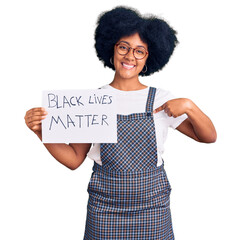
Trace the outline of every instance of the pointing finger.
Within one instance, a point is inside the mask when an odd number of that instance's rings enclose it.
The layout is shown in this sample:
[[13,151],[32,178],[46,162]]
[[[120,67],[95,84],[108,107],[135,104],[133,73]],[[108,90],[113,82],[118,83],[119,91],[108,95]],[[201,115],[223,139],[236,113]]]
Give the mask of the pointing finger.
[[156,113],[160,111],[164,110],[163,106],[161,106],[157,108],[152,112]]

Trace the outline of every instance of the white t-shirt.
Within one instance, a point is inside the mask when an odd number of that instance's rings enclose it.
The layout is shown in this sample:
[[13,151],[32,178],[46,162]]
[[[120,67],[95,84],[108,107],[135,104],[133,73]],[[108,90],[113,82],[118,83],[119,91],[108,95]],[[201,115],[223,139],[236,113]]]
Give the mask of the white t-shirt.
[[[140,113],[145,112],[147,98],[149,90],[149,87],[139,90],[129,91],[125,91],[117,89],[108,84],[101,87],[103,89],[109,89],[115,91],[117,106],[117,114],[127,115],[133,113]],[[158,112],[153,114],[155,127],[157,146],[157,151],[158,161],[157,166],[161,165],[163,161],[162,160],[162,155],[164,151],[164,143],[166,139],[168,131],[168,127],[174,128],[178,127],[187,117],[186,113],[176,118],[170,117],[163,111]],[[159,107],[169,100],[176,98],[168,91],[162,89],[157,87],[154,101],[153,110]],[[100,143],[93,143],[91,148],[87,154],[89,158],[95,161],[102,166],[100,155]]]

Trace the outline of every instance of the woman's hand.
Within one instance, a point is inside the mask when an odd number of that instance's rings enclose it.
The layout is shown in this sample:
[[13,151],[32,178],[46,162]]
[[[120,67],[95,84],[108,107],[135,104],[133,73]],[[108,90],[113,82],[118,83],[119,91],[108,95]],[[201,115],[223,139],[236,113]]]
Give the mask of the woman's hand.
[[42,130],[41,126],[42,120],[46,118],[47,114],[47,113],[44,108],[40,107],[41,108],[33,108],[26,112],[25,118],[25,122],[28,127],[36,134],[39,136],[40,134],[41,136],[41,130]]
[[182,115],[183,114],[188,112],[188,110],[192,108],[192,101],[186,98],[176,98],[178,99],[173,99],[168,101],[161,106],[155,109],[154,112],[155,113],[159,112],[160,111],[164,110],[165,114],[166,113],[170,118],[171,116],[175,118]]
[[[85,143],[67,144],[55,143],[57,144],[51,143],[52,144],[44,143],[44,145],[46,148],[54,158],[62,164],[69,168],[73,170],[79,167],[83,162],[84,161],[91,146],[91,143]],[[40,107],[41,108],[33,108],[26,112],[25,119],[26,124],[30,130],[31,129],[42,141],[42,120],[46,118],[47,114],[47,113],[44,108]]]

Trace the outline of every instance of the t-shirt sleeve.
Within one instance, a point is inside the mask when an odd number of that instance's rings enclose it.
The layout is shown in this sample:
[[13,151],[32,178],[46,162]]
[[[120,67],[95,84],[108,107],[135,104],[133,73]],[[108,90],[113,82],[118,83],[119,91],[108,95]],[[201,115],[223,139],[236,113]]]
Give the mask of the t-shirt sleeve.
[[187,120],[187,116],[188,115],[184,114],[180,116],[175,118],[173,117],[169,117],[169,127],[174,128],[172,129],[176,129],[186,118]]
[[[157,88],[157,94],[156,96],[154,109],[161,106],[162,105],[166,102],[173,99],[177,99],[176,98],[171,92],[159,88],[158,90]],[[175,129],[188,117],[186,114],[184,114],[178,117],[174,118],[175,117],[169,117],[165,112],[166,118],[166,122],[167,126],[172,128]]]

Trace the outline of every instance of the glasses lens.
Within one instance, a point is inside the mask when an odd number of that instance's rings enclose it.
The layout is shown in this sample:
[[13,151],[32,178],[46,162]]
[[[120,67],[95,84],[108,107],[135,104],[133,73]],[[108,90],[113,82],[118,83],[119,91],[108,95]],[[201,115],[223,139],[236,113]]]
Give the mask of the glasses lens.
[[134,52],[134,56],[138,59],[141,59],[145,57],[146,53],[145,49],[141,48],[136,48]]
[[119,54],[124,55],[128,53],[129,49],[130,48],[126,45],[124,44],[120,44],[117,46],[117,50]]
[[[145,49],[141,47],[137,47],[139,48],[134,49],[134,57],[137,59],[141,59],[145,57],[147,53]],[[123,43],[119,43],[121,44],[117,44],[117,50],[120,55],[124,55],[128,54],[130,47],[127,45]]]

